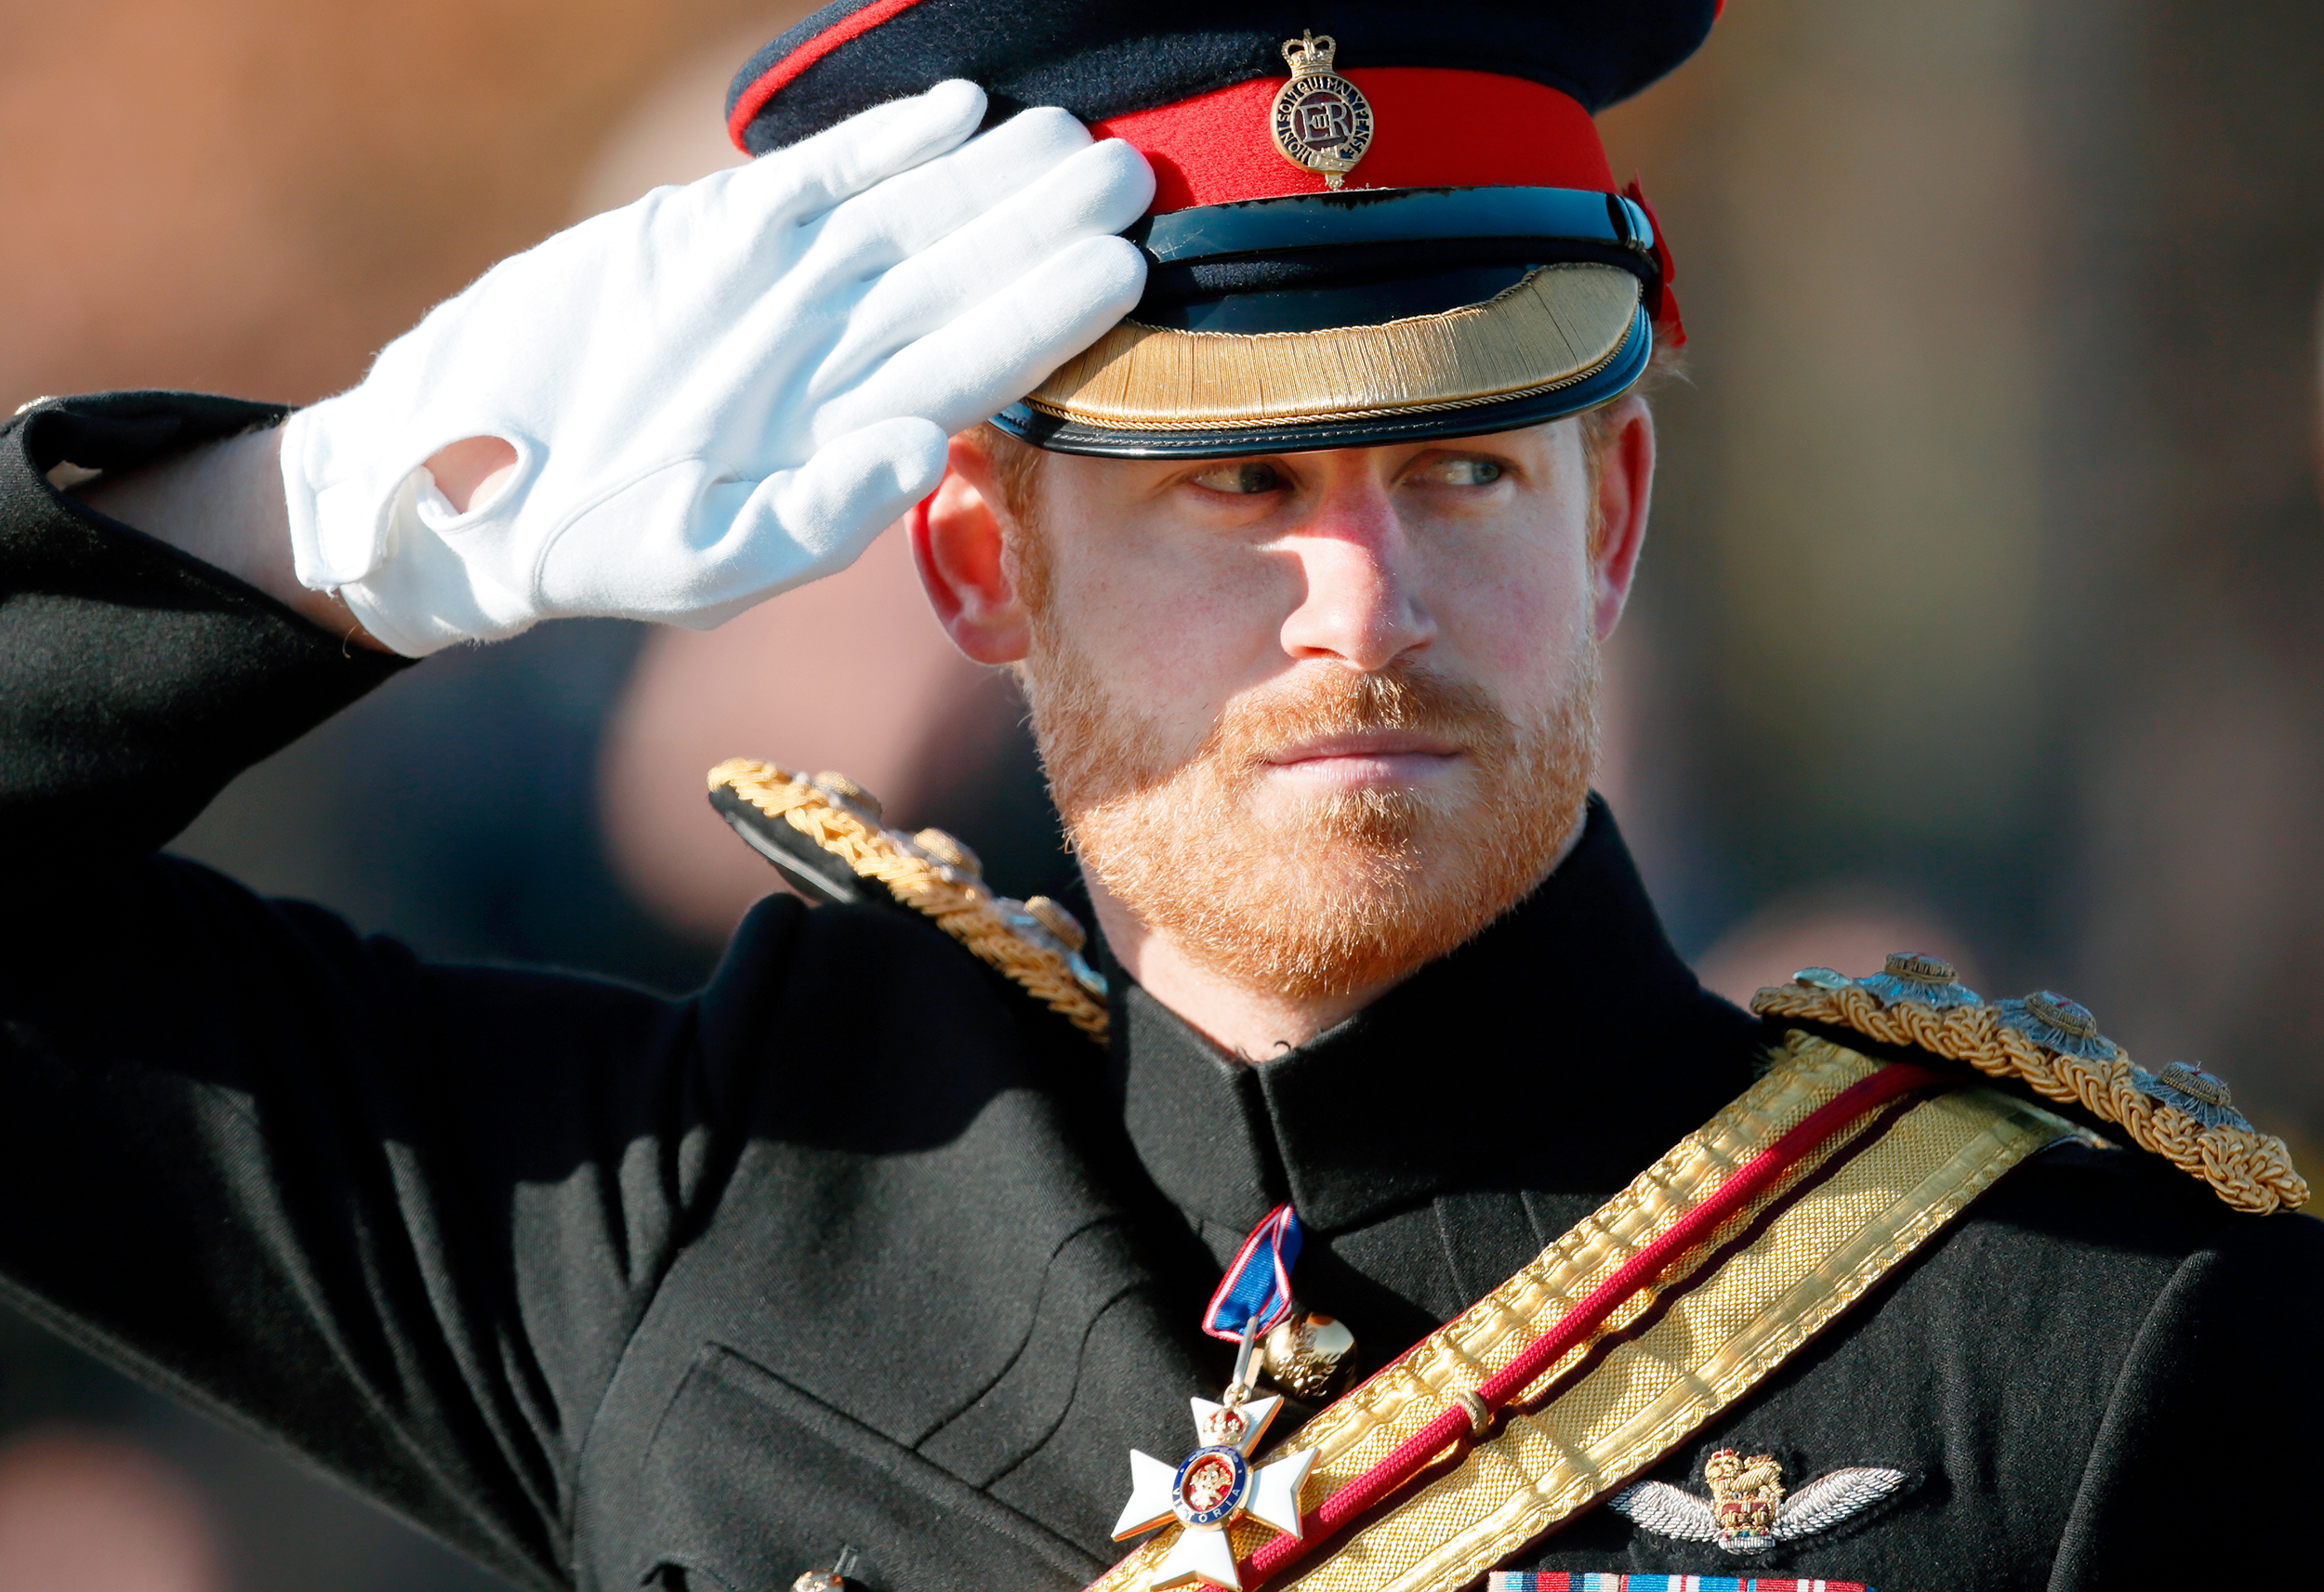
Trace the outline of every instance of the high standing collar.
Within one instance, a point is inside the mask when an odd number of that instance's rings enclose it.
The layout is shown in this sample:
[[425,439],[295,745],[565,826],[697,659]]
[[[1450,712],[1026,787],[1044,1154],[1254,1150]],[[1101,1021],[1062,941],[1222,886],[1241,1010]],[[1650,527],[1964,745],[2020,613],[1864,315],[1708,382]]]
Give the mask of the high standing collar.
[[1593,796],[1583,837],[1552,875],[1509,916],[1313,1043],[1254,1066],[1230,1061],[1158,1002],[1125,979],[1115,1032],[1128,1132],[1148,1176],[1183,1212],[1214,1229],[1240,1233],[1286,1197],[1319,1233],[1356,1227],[1457,1187],[1537,1187],[1610,1192],[1747,1085],[1757,1023],[1703,990],[1667,941],[1608,809]]

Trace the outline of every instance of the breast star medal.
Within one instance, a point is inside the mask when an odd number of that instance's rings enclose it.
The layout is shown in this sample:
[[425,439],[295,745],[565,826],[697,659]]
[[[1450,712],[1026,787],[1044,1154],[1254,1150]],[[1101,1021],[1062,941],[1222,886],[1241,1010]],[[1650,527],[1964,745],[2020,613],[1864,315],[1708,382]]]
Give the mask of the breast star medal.
[[1134,1449],[1130,1454],[1132,1493],[1112,1534],[1119,1542],[1176,1520],[1183,1529],[1147,1583],[1152,1592],[1203,1583],[1238,1592],[1242,1583],[1228,1531],[1246,1515],[1280,1533],[1301,1535],[1299,1493],[1316,1455],[1307,1449],[1257,1467],[1249,1458],[1283,1401],[1278,1396],[1241,1402],[1235,1386],[1225,1393],[1229,1402],[1216,1403],[1197,1398],[1191,1401],[1199,1446],[1176,1467]]
[[1255,1467],[1250,1458],[1283,1403],[1280,1397],[1250,1399],[1254,1348],[1261,1335],[1291,1316],[1290,1272],[1301,1243],[1301,1226],[1288,1204],[1271,1212],[1245,1241],[1203,1314],[1204,1333],[1239,1345],[1233,1377],[1219,1401],[1191,1400],[1198,1447],[1175,1467],[1135,1449],[1130,1453],[1131,1495],[1112,1534],[1119,1542],[1177,1520],[1182,1531],[1146,1583],[1151,1592],[1198,1585],[1239,1592],[1242,1585],[1229,1531],[1246,1516],[1294,1539],[1303,1534],[1299,1495],[1316,1454],[1306,1449]]
[[1363,93],[1353,82],[1332,71],[1337,43],[1329,34],[1317,39],[1311,32],[1283,44],[1283,53],[1291,69],[1291,79],[1275,97],[1270,114],[1274,139],[1280,152],[1293,164],[1324,176],[1328,190],[1342,189],[1345,176],[1362,159],[1373,136],[1373,113]]

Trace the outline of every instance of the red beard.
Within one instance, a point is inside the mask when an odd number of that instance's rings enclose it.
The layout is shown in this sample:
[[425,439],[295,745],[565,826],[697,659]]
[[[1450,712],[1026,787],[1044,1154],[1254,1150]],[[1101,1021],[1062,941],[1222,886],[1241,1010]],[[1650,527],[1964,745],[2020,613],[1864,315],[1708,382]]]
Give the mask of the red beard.
[[[1155,721],[1102,687],[1042,604],[1036,609],[1034,646],[1023,675],[1054,798],[1083,863],[1149,931],[1169,938],[1189,960],[1258,992],[1287,998],[1334,997],[1381,986],[1457,948],[1524,899],[1547,875],[1579,824],[1596,755],[1597,647],[1586,635],[1571,661],[1565,692],[1535,723],[1515,724],[1483,688],[1401,664],[1373,675],[1326,663],[1303,666],[1280,686],[1234,701],[1192,756],[1169,744]],[[1256,816],[1253,796],[1273,752],[1325,735],[1371,730],[1409,731],[1446,739],[1464,749],[1470,776],[1441,790],[1370,790],[1301,796],[1289,818]]]

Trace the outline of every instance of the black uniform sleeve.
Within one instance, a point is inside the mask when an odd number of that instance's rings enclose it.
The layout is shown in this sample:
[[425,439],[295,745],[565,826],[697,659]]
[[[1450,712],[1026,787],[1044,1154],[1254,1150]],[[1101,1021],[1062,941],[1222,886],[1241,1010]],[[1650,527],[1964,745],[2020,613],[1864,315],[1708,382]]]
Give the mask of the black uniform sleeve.
[[[263,901],[205,869],[153,853],[233,774],[393,673],[397,663],[343,645],[256,591],[61,497],[47,478],[59,462],[111,468],[279,417],[280,412],[218,400],[122,395],[33,409],[0,436],[0,872],[10,881],[0,926],[0,1288],[72,1337],[334,1471],[504,1572],[535,1585],[565,1585],[572,1466],[620,1354],[688,1223],[718,1190],[731,1090],[700,1039],[699,1007],[581,978],[429,967],[310,906]],[[741,965],[781,953],[800,914],[774,902],[735,941]]]
[[2092,1449],[2050,1583],[2053,1592],[2092,1592],[2220,1579],[2254,1584],[2307,1585],[2317,1555],[2304,1456],[2324,1424],[2324,1221],[2284,1213],[2268,1218],[2229,1217],[2212,1243],[2189,1254],[2146,1316]]
[[232,777],[391,676],[408,662],[344,644],[263,594],[157,541],[112,522],[59,491],[48,479],[61,465],[116,471],[282,419],[283,409],[223,399],[130,393],[39,403],[0,427],[0,847],[7,870],[85,869],[100,857],[140,854],[172,838]]

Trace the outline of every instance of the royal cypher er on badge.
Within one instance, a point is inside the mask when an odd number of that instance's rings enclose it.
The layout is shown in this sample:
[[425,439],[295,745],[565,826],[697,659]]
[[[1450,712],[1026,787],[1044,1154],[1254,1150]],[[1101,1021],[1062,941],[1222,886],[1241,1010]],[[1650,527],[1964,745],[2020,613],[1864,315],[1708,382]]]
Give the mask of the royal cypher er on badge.
[[1328,189],[1339,191],[1370,145],[1373,134],[1372,109],[1359,87],[1332,70],[1337,43],[1329,34],[1317,38],[1311,33],[1284,43],[1282,52],[1293,73],[1272,105],[1271,123],[1275,145],[1285,157],[1302,168],[1324,175]]

